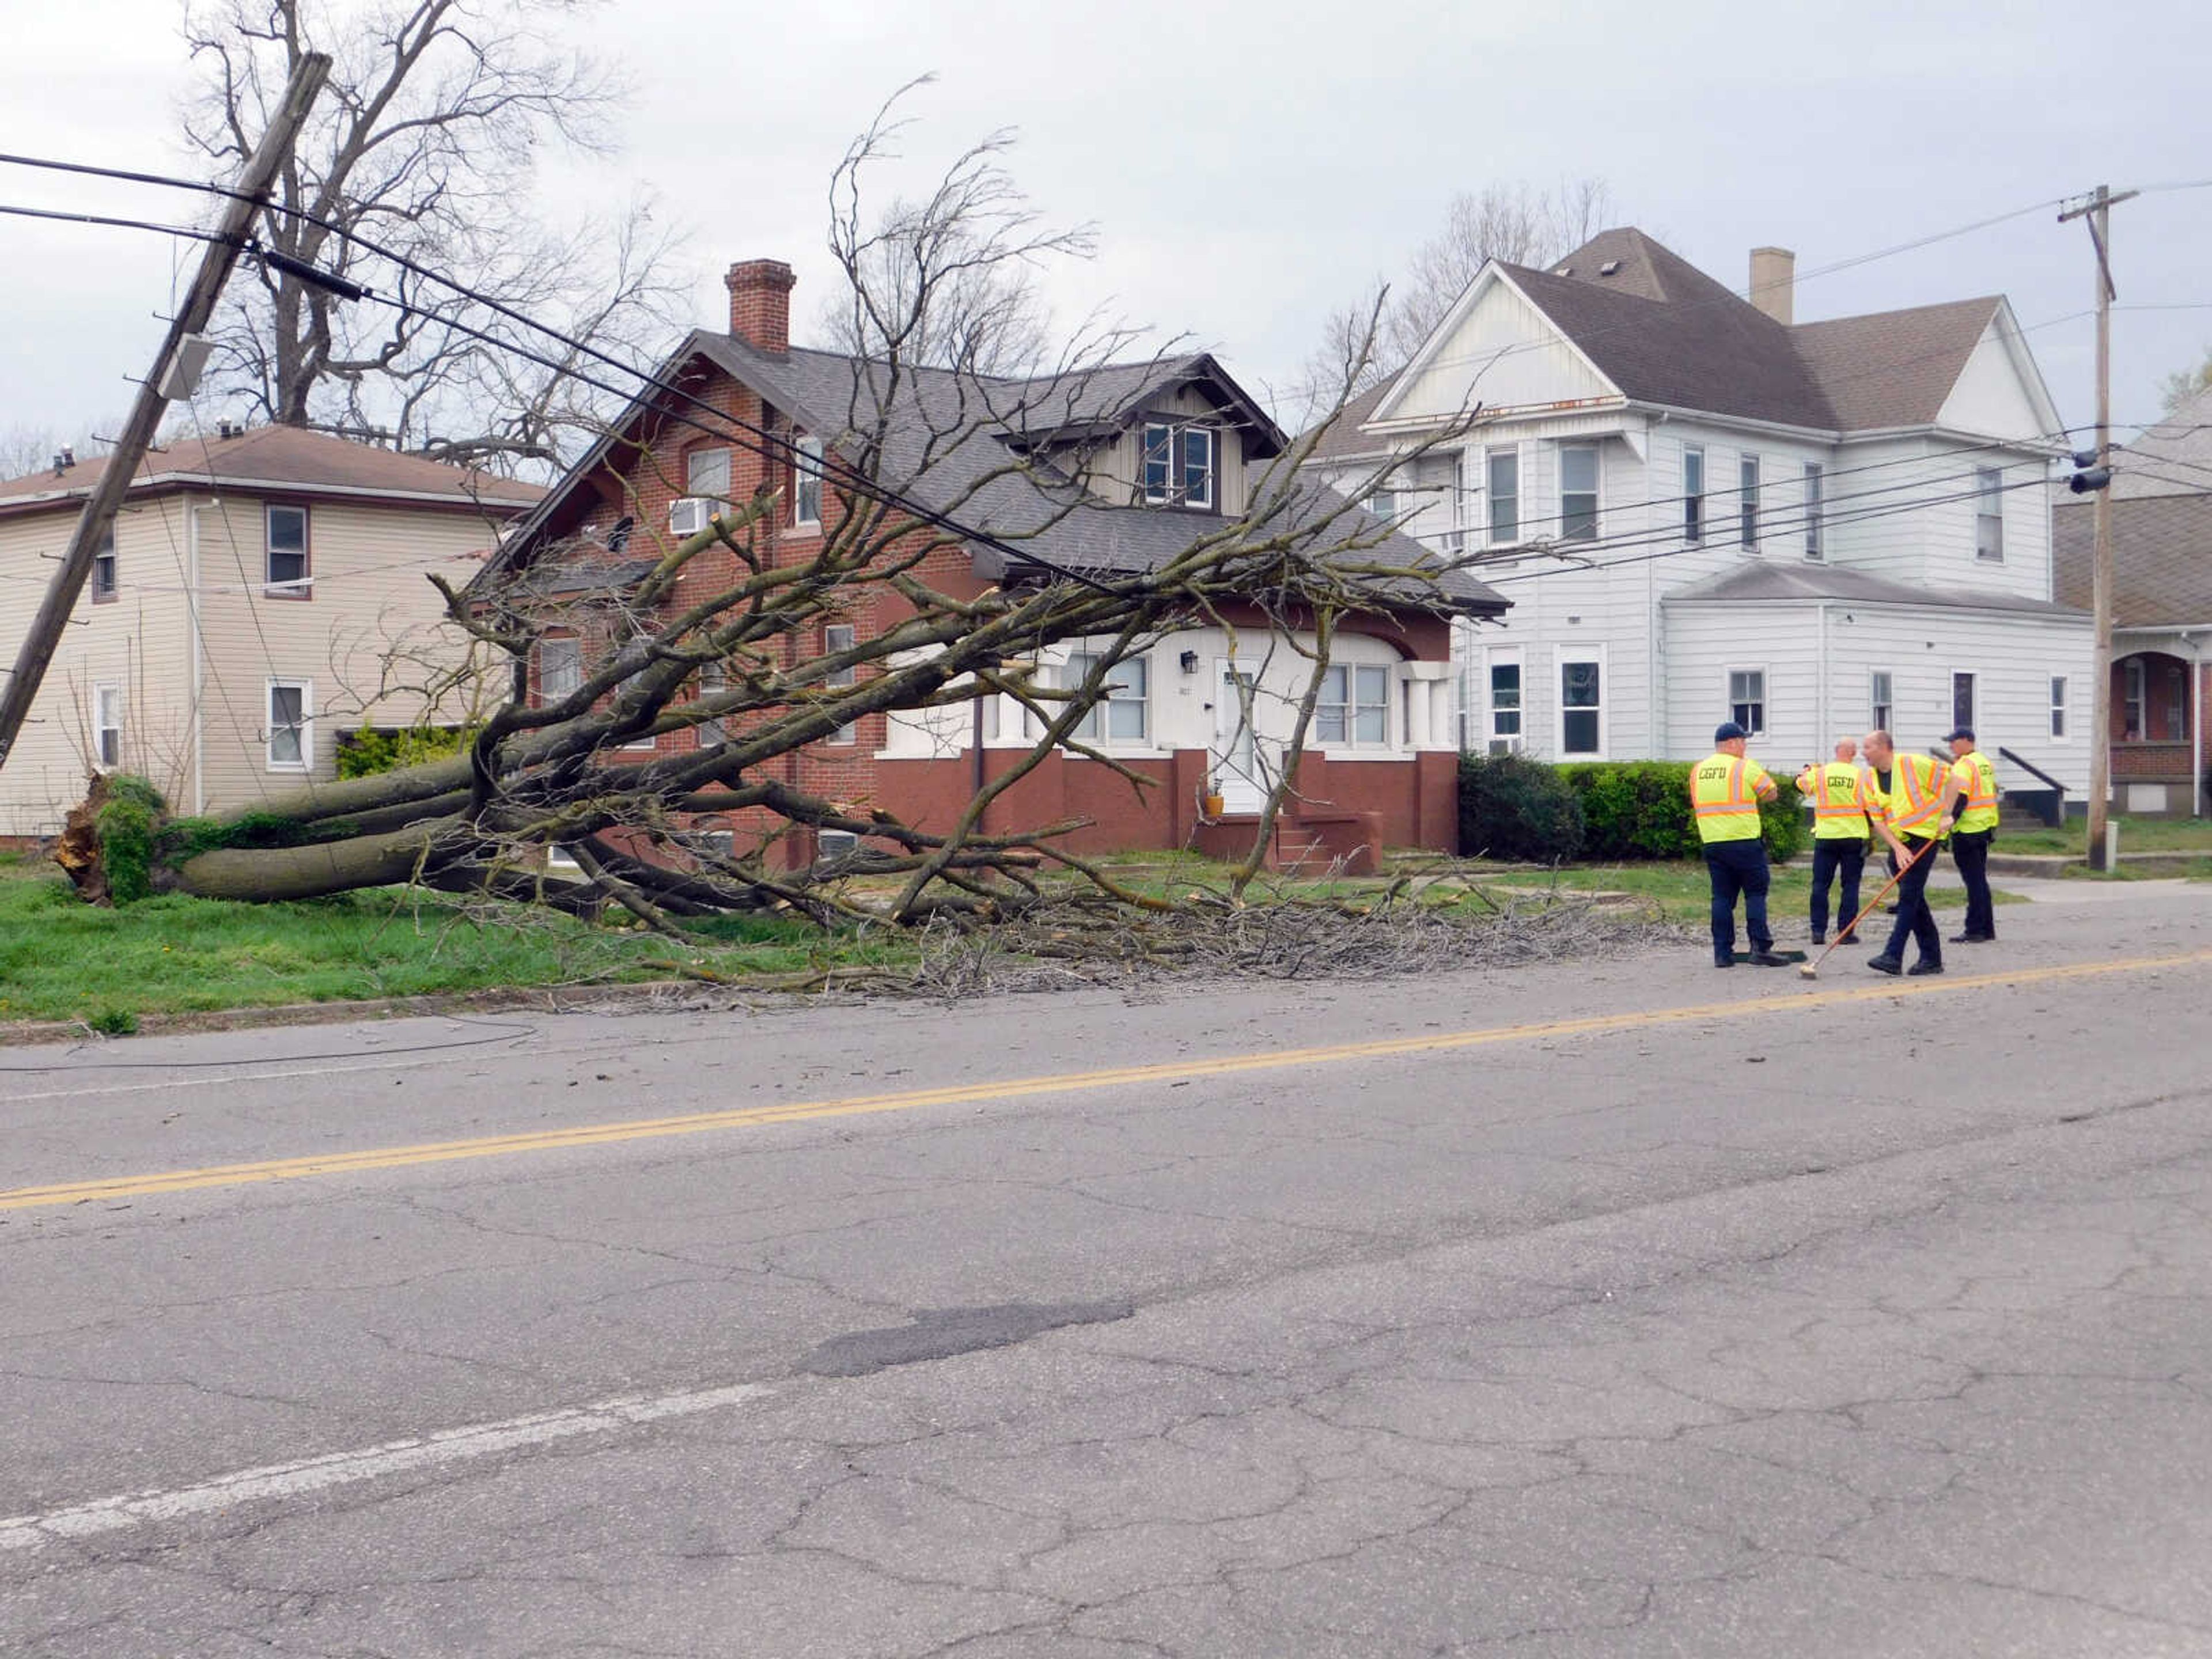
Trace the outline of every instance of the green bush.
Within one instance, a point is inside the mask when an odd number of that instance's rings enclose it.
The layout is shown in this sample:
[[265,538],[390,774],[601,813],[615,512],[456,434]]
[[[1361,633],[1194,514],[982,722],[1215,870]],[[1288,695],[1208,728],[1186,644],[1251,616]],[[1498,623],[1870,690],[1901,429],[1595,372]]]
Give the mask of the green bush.
[[1459,779],[1459,845],[1466,855],[1553,863],[1572,860],[1582,851],[1584,841],[1583,813],[1557,769],[1520,756],[1484,756],[1462,755]]
[[98,811],[95,827],[111,902],[131,903],[151,896],[156,832],[166,808],[159,792],[145,778],[118,774],[107,780],[107,797]]
[[[1688,795],[1689,762],[1577,763],[1557,769],[1579,805],[1586,829],[1584,856],[1595,861],[1626,861],[1702,858],[1702,846]],[[1762,830],[1769,857],[1779,862],[1801,850],[1808,836],[1800,800],[1790,777],[1776,775],[1777,799],[1762,806]]]
[[341,740],[335,764],[336,775],[342,779],[366,777],[457,755],[474,738],[475,727],[417,726],[395,732],[365,728],[346,734]]

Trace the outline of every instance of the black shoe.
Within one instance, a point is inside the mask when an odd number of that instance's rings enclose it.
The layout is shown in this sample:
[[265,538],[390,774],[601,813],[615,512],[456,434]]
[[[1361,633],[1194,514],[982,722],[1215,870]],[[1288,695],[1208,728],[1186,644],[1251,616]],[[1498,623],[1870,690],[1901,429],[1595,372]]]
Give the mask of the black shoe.
[[1811,937],[1811,943],[1815,946],[1824,945],[1826,942],[1825,932],[1815,931]]
[[1906,970],[1906,976],[1920,976],[1939,975],[1944,973],[1944,966],[1940,960],[1923,959]]
[[1765,967],[1787,966],[1791,964],[1792,958],[1778,954],[1769,948],[1757,948],[1750,953],[1748,959],[1752,964]]
[[1950,937],[1949,942],[1956,944],[1978,944],[1995,941],[1996,936],[1992,933],[1978,933],[1969,932]]
[[1856,945],[1862,942],[1855,931],[1844,933],[1838,937],[1838,945]]
[[1891,975],[1898,975],[1904,970],[1900,959],[1885,955],[1879,955],[1868,960],[1867,965],[1876,971]]
[[1735,959],[1732,956],[1728,957],[1716,957],[1714,966],[1717,969],[1729,969],[1735,965]]

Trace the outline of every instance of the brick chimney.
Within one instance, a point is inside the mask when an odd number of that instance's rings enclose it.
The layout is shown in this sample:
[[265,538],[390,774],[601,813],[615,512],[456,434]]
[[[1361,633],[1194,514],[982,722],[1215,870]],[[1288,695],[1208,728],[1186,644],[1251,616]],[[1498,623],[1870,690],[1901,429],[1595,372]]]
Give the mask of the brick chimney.
[[1792,325],[1794,314],[1794,252],[1779,247],[1764,246],[1753,249],[1750,255],[1750,303],[1784,325]]
[[795,273],[788,264],[775,259],[756,259],[732,264],[724,278],[730,295],[730,332],[765,351],[781,354],[789,349],[789,294],[795,283]]

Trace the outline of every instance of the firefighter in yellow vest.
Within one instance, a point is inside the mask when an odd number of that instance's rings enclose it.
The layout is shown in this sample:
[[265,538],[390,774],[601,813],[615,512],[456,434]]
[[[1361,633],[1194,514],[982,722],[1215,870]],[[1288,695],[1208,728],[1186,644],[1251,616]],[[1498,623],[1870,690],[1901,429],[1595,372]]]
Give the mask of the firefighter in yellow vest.
[[1977,748],[1973,729],[1960,726],[1947,738],[1954,758],[1948,777],[1950,793],[1940,826],[1951,830],[1950,848],[1967,892],[1965,931],[1953,937],[1952,943],[1992,943],[1995,939],[1993,903],[1985,866],[1999,817],[1995,763]]
[[1860,889],[1875,805],[1870,780],[1856,763],[1856,740],[1846,737],[1836,743],[1832,762],[1808,766],[1795,781],[1801,797],[1814,803],[1815,815],[1809,917],[1814,945],[1826,944],[1829,909],[1829,888],[1839,873],[1841,881],[1839,924],[1846,930],[1839,934],[1838,943],[1857,943],[1857,934],[1848,930],[1858,913]]
[[1747,754],[1748,732],[1733,720],[1719,726],[1715,735],[1716,753],[1691,768],[1691,802],[1709,872],[1711,890],[1711,921],[1715,964],[1724,969],[1735,965],[1735,905],[1739,894],[1743,899],[1751,963],[1764,966],[1786,965],[1788,959],[1775,955],[1765,909],[1769,880],[1759,812],[1760,802],[1774,799],[1778,792],[1771,776]]
[[[1887,771],[1890,780],[1875,827],[1897,858],[1901,872],[1896,890],[1898,913],[1893,933],[1882,952],[1869,961],[1869,966],[1885,974],[1934,975],[1942,973],[1942,938],[1924,896],[1942,832],[1940,823],[1948,787],[1948,768],[1931,756],[1896,751],[1888,732],[1869,732],[1863,744],[1867,760],[1877,773]],[[1909,937],[1918,945],[1918,958],[1908,970],[1903,964],[1903,950]]]

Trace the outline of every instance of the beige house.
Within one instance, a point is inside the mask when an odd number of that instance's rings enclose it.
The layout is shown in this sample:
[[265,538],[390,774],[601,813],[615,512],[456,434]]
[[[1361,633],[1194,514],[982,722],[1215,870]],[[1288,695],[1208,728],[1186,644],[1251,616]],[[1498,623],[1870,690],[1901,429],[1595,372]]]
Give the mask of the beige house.
[[[358,728],[406,726],[425,714],[431,684],[466,660],[466,639],[447,622],[429,573],[465,584],[510,520],[541,495],[539,489],[310,432],[280,426],[176,442],[147,457],[102,550],[16,747],[0,770],[0,838],[53,835],[96,768],[149,777],[180,814],[231,810],[333,776],[340,735]],[[0,667],[11,661],[103,463],[94,459],[0,484]],[[469,696],[448,689],[430,712],[441,720],[462,717]]]

